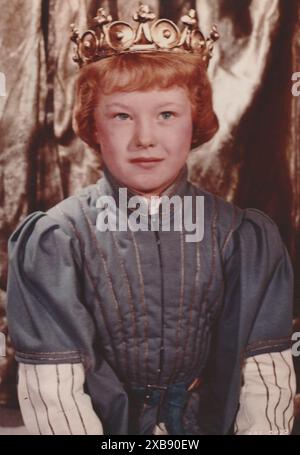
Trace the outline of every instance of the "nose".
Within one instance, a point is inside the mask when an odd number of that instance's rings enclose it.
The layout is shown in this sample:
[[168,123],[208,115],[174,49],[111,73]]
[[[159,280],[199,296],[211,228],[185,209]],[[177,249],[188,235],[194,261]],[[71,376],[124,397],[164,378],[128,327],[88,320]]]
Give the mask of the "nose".
[[135,146],[140,148],[141,147],[145,148],[152,147],[156,145],[155,130],[154,126],[148,118],[144,118],[136,122],[134,139],[135,145]]

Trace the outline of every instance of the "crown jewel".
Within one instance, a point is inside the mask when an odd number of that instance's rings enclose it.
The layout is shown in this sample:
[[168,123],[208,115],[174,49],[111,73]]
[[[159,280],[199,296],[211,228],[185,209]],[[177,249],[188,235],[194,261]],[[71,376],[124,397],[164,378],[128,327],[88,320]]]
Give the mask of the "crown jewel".
[[204,37],[199,28],[197,14],[194,9],[190,9],[187,15],[181,16],[181,23],[185,26],[181,32],[176,24],[167,19],[159,19],[153,22],[156,18],[155,12],[154,14],[148,5],[140,4],[139,8],[132,16],[134,21],[139,25],[135,28],[128,23],[121,21],[113,21],[112,16],[106,13],[105,8],[98,8],[97,15],[93,20],[95,25],[94,29],[87,30],[81,37],[78,29],[72,23],[71,28],[72,32],[71,39],[77,45],[73,59],[80,67],[99,60],[103,58],[124,53],[147,52],[174,52],[193,53],[201,55],[207,67],[212,54],[214,42],[219,38],[217,28],[214,24],[208,38]]

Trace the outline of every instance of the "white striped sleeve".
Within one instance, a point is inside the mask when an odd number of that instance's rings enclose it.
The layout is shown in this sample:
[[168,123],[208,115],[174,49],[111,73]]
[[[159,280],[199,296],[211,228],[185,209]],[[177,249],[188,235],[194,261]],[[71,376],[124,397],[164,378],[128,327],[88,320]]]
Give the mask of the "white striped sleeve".
[[19,368],[18,393],[19,402],[22,415],[25,425],[30,434],[45,435],[103,435],[103,427],[101,422],[94,410],[89,395],[85,393],[83,387],[85,378],[83,364],[75,364],[35,365],[20,363]]
[[280,352],[262,354],[248,358],[245,363],[243,370],[243,375],[244,383],[241,390],[240,399],[240,405],[235,424],[235,434],[240,435],[286,435],[291,433],[294,419],[294,399],[296,391],[296,379],[294,370],[291,349]]

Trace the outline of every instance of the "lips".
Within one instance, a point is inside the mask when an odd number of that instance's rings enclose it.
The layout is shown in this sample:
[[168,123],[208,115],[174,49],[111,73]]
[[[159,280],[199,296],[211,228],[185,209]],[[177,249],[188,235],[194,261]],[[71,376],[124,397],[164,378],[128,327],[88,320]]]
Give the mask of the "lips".
[[162,161],[162,159],[151,157],[139,157],[141,158],[136,158],[131,160],[131,162],[136,163],[142,163],[153,162],[157,162]]

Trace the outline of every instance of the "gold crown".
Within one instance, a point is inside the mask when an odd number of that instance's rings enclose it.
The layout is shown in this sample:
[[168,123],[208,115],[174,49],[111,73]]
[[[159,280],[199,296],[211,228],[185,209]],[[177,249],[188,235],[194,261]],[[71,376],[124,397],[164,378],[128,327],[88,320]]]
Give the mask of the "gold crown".
[[122,21],[113,21],[111,15],[106,13],[104,8],[98,9],[97,15],[93,20],[95,25],[94,30],[87,30],[81,37],[78,29],[72,23],[71,28],[72,32],[71,39],[77,45],[73,59],[81,67],[85,65],[113,55],[126,53],[145,52],[171,52],[192,53],[201,55],[207,67],[212,54],[214,43],[219,37],[216,25],[213,26],[208,38],[204,37],[199,28],[197,14],[194,9],[190,9],[187,15],[181,16],[181,21],[184,27],[181,32],[176,24],[167,19],[160,19],[153,22],[156,17],[148,5],[140,4],[137,12],[133,14],[133,20],[137,22],[138,26],[134,29],[130,24]]

